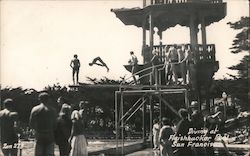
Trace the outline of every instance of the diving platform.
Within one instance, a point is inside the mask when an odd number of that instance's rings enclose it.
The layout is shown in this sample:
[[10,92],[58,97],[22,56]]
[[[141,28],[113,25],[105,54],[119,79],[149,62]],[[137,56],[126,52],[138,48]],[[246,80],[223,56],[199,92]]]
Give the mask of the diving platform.
[[74,89],[80,89],[103,88],[111,88],[119,90],[119,89],[123,89],[138,90],[150,90],[167,89],[187,89],[190,87],[187,85],[155,85],[144,85],[140,84],[136,85],[123,84],[125,85],[117,84],[84,84],[82,85],[69,85],[69,88]]

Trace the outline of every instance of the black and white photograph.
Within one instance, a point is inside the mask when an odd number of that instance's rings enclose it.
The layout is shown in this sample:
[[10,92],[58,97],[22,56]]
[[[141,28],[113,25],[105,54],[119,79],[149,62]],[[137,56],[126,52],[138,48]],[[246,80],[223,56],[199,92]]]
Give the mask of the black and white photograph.
[[249,0],[72,0],[0,0],[0,152],[0,156],[183,156],[250,156],[250,92],[249,88],[250,68],[250,33]]

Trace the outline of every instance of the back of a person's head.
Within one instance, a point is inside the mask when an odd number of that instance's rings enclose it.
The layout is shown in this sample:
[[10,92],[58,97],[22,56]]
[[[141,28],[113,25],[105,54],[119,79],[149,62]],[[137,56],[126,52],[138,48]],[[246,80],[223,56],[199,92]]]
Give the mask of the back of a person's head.
[[78,110],[74,110],[71,115],[71,119],[74,120],[78,120],[82,118],[82,117]]
[[162,120],[162,124],[165,125],[171,125],[171,123],[169,119],[165,117],[163,117]]
[[65,115],[69,115],[71,110],[71,107],[69,105],[65,104],[63,104],[59,114],[60,116]]
[[3,103],[4,107],[8,109],[12,109],[14,107],[14,103],[12,99],[10,98],[6,98],[8,99],[5,99]]
[[216,113],[223,110],[221,108],[220,106],[216,106],[214,110],[214,113]]
[[130,51],[130,54],[133,55],[135,53],[132,51]]
[[155,124],[159,122],[159,120],[157,118],[153,120],[154,125]]
[[41,93],[40,93],[38,97],[40,102],[45,103],[47,103],[49,100],[49,94],[47,92],[43,92]]
[[183,118],[187,118],[188,116],[188,111],[186,109],[182,108],[178,111],[178,112],[182,119]]
[[66,102],[64,97],[60,96],[57,100],[58,103],[62,103],[62,104]]
[[79,108],[81,109],[85,108],[88,103],[88,101],[80,101],[79,104]]

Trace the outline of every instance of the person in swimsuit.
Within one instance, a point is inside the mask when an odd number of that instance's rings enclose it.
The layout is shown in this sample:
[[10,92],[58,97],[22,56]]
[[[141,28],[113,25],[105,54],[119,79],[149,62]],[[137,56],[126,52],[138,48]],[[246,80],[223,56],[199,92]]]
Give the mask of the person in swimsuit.
[[[73,79],[73,84],[79,84],[77,83],[79,83],[78,79],[79,81],[79,76],[80,62],[77,55],[75,54],[73,59],[71,61],[70,66],[73,70],[73,75],[72,73]],[[75,74],[76,76],[76,83],[75,82]]]
[[109,72],[109,69],[105,62],[98,56],[99,57],[94,58],[92,62],[88,64],[90,65],[88,66],[91,66],[95,64],[96,65],[104,67],[108,70],[106,71]]

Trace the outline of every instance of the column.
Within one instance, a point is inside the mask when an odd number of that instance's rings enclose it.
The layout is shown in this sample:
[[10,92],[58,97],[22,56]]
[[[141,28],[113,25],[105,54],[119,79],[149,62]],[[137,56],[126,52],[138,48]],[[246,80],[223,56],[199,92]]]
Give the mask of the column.
[[[145,138],[146,134],[146,115],[145,117],[146,113],[146,104],[147,102],[143,104],[142,115],[142,125],[143,129],[142,130],[142,134],[143,142],[147,141],[146,140],[146,136]],[[146,98],[143,98],[143,102],[145,99]]]
[[143,7],[147,6],[146,5],[146,0],[143,0]]
[[150,32],[149,30],[150,35],[149,40],[150,38],[150,52],[152,53],[153,48],[154,44],[154,24],[153,17],[153,13],[151,12],[149,16],[149,22]]
[[[160,47],[163,47],[162,46],[162,31],[160,30],[158,30],[159,39],[160,39],[159,43]],[[165,61],[163,59],[164,54],[162,48],[161,48],[160,48],[160,52],[159,56],[161,57],[161,61]]]
[[205,18],[203,15],[200,17],[201,23],[201,27],[202,39],[203,53],[206,59],[207,58],[208,58],[207,48],[206,33]]
[[190,22],[189,20],[190,24],[189,26],[190,30],[190,40],[191,48],[194,49],[194,47],[198,44],[197,33],[198,25],[196,21],[194,20],[196,20],[195,15],[194,13],[191,13],[190,18]]
[[145,59],[146,55],[145,57],[146,53],[145,55],[146,40],[146,24],[147,18],[145,17],[143,22],[142,29],[143,29],[142,34],[142,39],[143,37],[142,44],[142,49],[143,63],[146,63]]
[[191,83],[192,89],[193,90],[196,92],[196,96],[199,96],[199,93],[197,93],[197,77],[196,70],[197,70],[196,66],[198,55],[196,50],[198,43],[197,35],[198,25],[196,21],[196,17],[194,12],[193,11],[190,15],[189,24],[190,32],[190,36],[191,52],[191,56],[193,61],[194,62],[189,64],[189,70]]
[[149,131],[150,129],[149,133],[150,147],[153,147],[153,135],[152,131],[153,127],[153,118],[154,110],[153,112],[154,106],[152,96],[151,94],[149,97],[150,111],[150,115],[149,113],[150,116],[149,126],[150,125]]
[[[154,44],[154,32],[153,27],[154,29],[153,13],[151,12],[150,11],[149,18],[149,31],[150,35],[149,33],[150,46],[149,44],[150,50],[149,49],[150,57],[150,61],[152,57],[152,53]],[[152,85],[154,81],[151,73],[150,78],[150,85]]]

